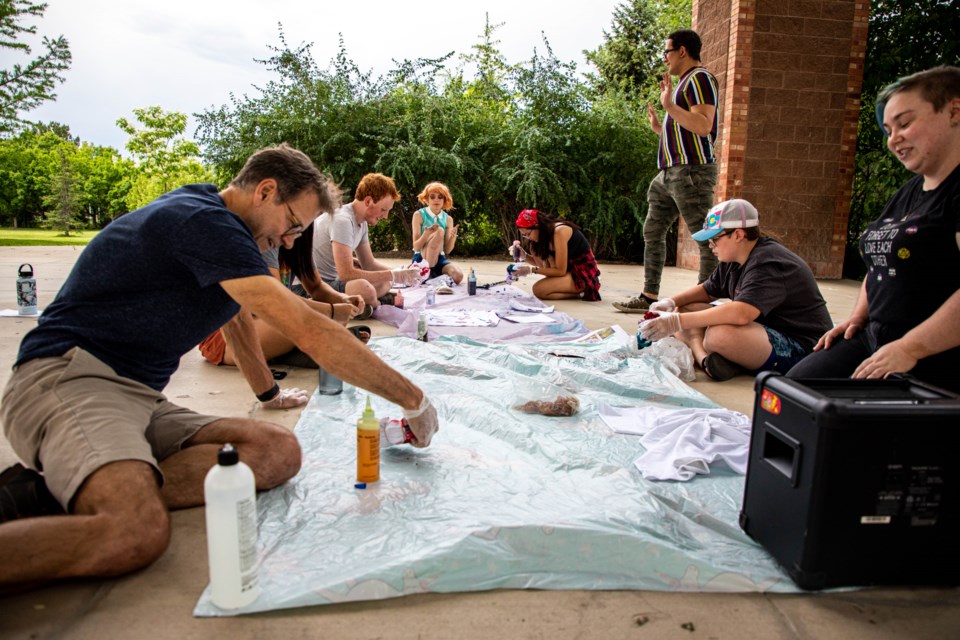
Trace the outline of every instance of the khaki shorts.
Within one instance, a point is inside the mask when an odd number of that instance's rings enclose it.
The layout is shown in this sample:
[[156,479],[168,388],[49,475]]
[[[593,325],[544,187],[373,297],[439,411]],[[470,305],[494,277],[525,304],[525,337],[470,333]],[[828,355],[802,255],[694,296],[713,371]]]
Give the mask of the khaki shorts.
[[179,451],[185,442],[204,426],[219,418],[202,415],[170,403],[162,394],[138,382],[119,376],[107,365],[89,353],[77,347],[58,357],[31,360],[15,368],[4,392],[0,412],[5,434],[13,449],[24,463],[43,473],[50,491],[67,510],[80,485],[95,471],[108,463],[124,460],[141,460],[155,468],[160,485],[164,480],[157,463]]

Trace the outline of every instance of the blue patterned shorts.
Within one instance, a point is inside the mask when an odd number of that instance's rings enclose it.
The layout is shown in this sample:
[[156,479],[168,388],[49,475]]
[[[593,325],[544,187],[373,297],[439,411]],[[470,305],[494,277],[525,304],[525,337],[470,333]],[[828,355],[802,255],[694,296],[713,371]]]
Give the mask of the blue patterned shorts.
[[808,355],[807,350],[797,341],[768,326],[764,326],[769,341],[773,348],[774,357],[772,363],[769,362],[756,371],[770,370],[785,374],[798,362]]

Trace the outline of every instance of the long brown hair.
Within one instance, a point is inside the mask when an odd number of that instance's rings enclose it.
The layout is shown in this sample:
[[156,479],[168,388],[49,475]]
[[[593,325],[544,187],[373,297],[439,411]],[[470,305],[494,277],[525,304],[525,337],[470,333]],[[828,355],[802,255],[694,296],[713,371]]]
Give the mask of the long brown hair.
[[553,240],[555,229],[558,225],[566,225],[575,230],[580,230],[579,226],[571,221],[563,219],[558,219],[551,214],[541,211],[537,211],[537,221],[538,239],[536,245],[529,245],[530,252],[542,259],[546,259],[549,255],[554,255],[555,251],[550,251],[550,245]]
[[288,249],[283,246],[279,247],[278,261],[282,272],[284,266],[289,267],[290,271],[303,283],[309,283],[316,284],[315,276],[316,271],[313,259],[313,222],[303,230],[303,234],[294,241],[292,248]]

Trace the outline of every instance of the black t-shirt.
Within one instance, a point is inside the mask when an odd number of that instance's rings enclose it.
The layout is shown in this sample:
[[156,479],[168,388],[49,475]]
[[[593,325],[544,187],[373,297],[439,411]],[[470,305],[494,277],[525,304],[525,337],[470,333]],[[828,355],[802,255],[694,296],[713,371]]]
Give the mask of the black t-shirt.
[[60,356],[77,345],[112,367],[116,373],[162,391],[179,365],[180,357],[235,315],[240,308],[219,285],[221,281],[269,273],[251,231],[241,219],[226,208],[214,185],[192,185],[172,191],[142,208],[118,218],[97,235],[83,251],[53,303],[43,313],[36,328],[26,335],[21,344],[17,364],[36,358]]
[[721,262],[713,273],[703,284],[707,293],[714,298],[729,298],[734,301],[745,302],[759,309],[761,314],[755,321],[796,340],[809,351],[823,334],[833,326],[823,298],[810,268],[801,258],[771,238],[761,237],[742,266],[735,262]]
[[868,270],[865,280],[870,321],[882,325],[881,344],[897,339],[928,318],[952,295],[960,288],[960,256],[956,236],[960,229],[960,165],[938,187],[930,191],[923,191],[923,176],[917,176],[904,185],[887,204],[878,219],[868,225],[860,240],[860,251]]

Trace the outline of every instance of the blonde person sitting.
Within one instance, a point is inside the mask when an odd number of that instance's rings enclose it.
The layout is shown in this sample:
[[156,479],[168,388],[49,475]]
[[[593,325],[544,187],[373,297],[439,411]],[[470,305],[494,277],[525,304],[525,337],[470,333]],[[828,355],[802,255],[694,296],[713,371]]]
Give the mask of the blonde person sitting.
[[426,206],[415,212],[412,219],[413,255],[413,262],[426,261],[430,268],[430,279],[447,274],[457,285],[463,280],[463,273],[457,266],[448,260],[447,256],[453,249],[456,243],[458,228],[447,211],[453,208],[453,199],[447,186],[440,182],[433,182],[428,184],[418,196],[418,200]]

